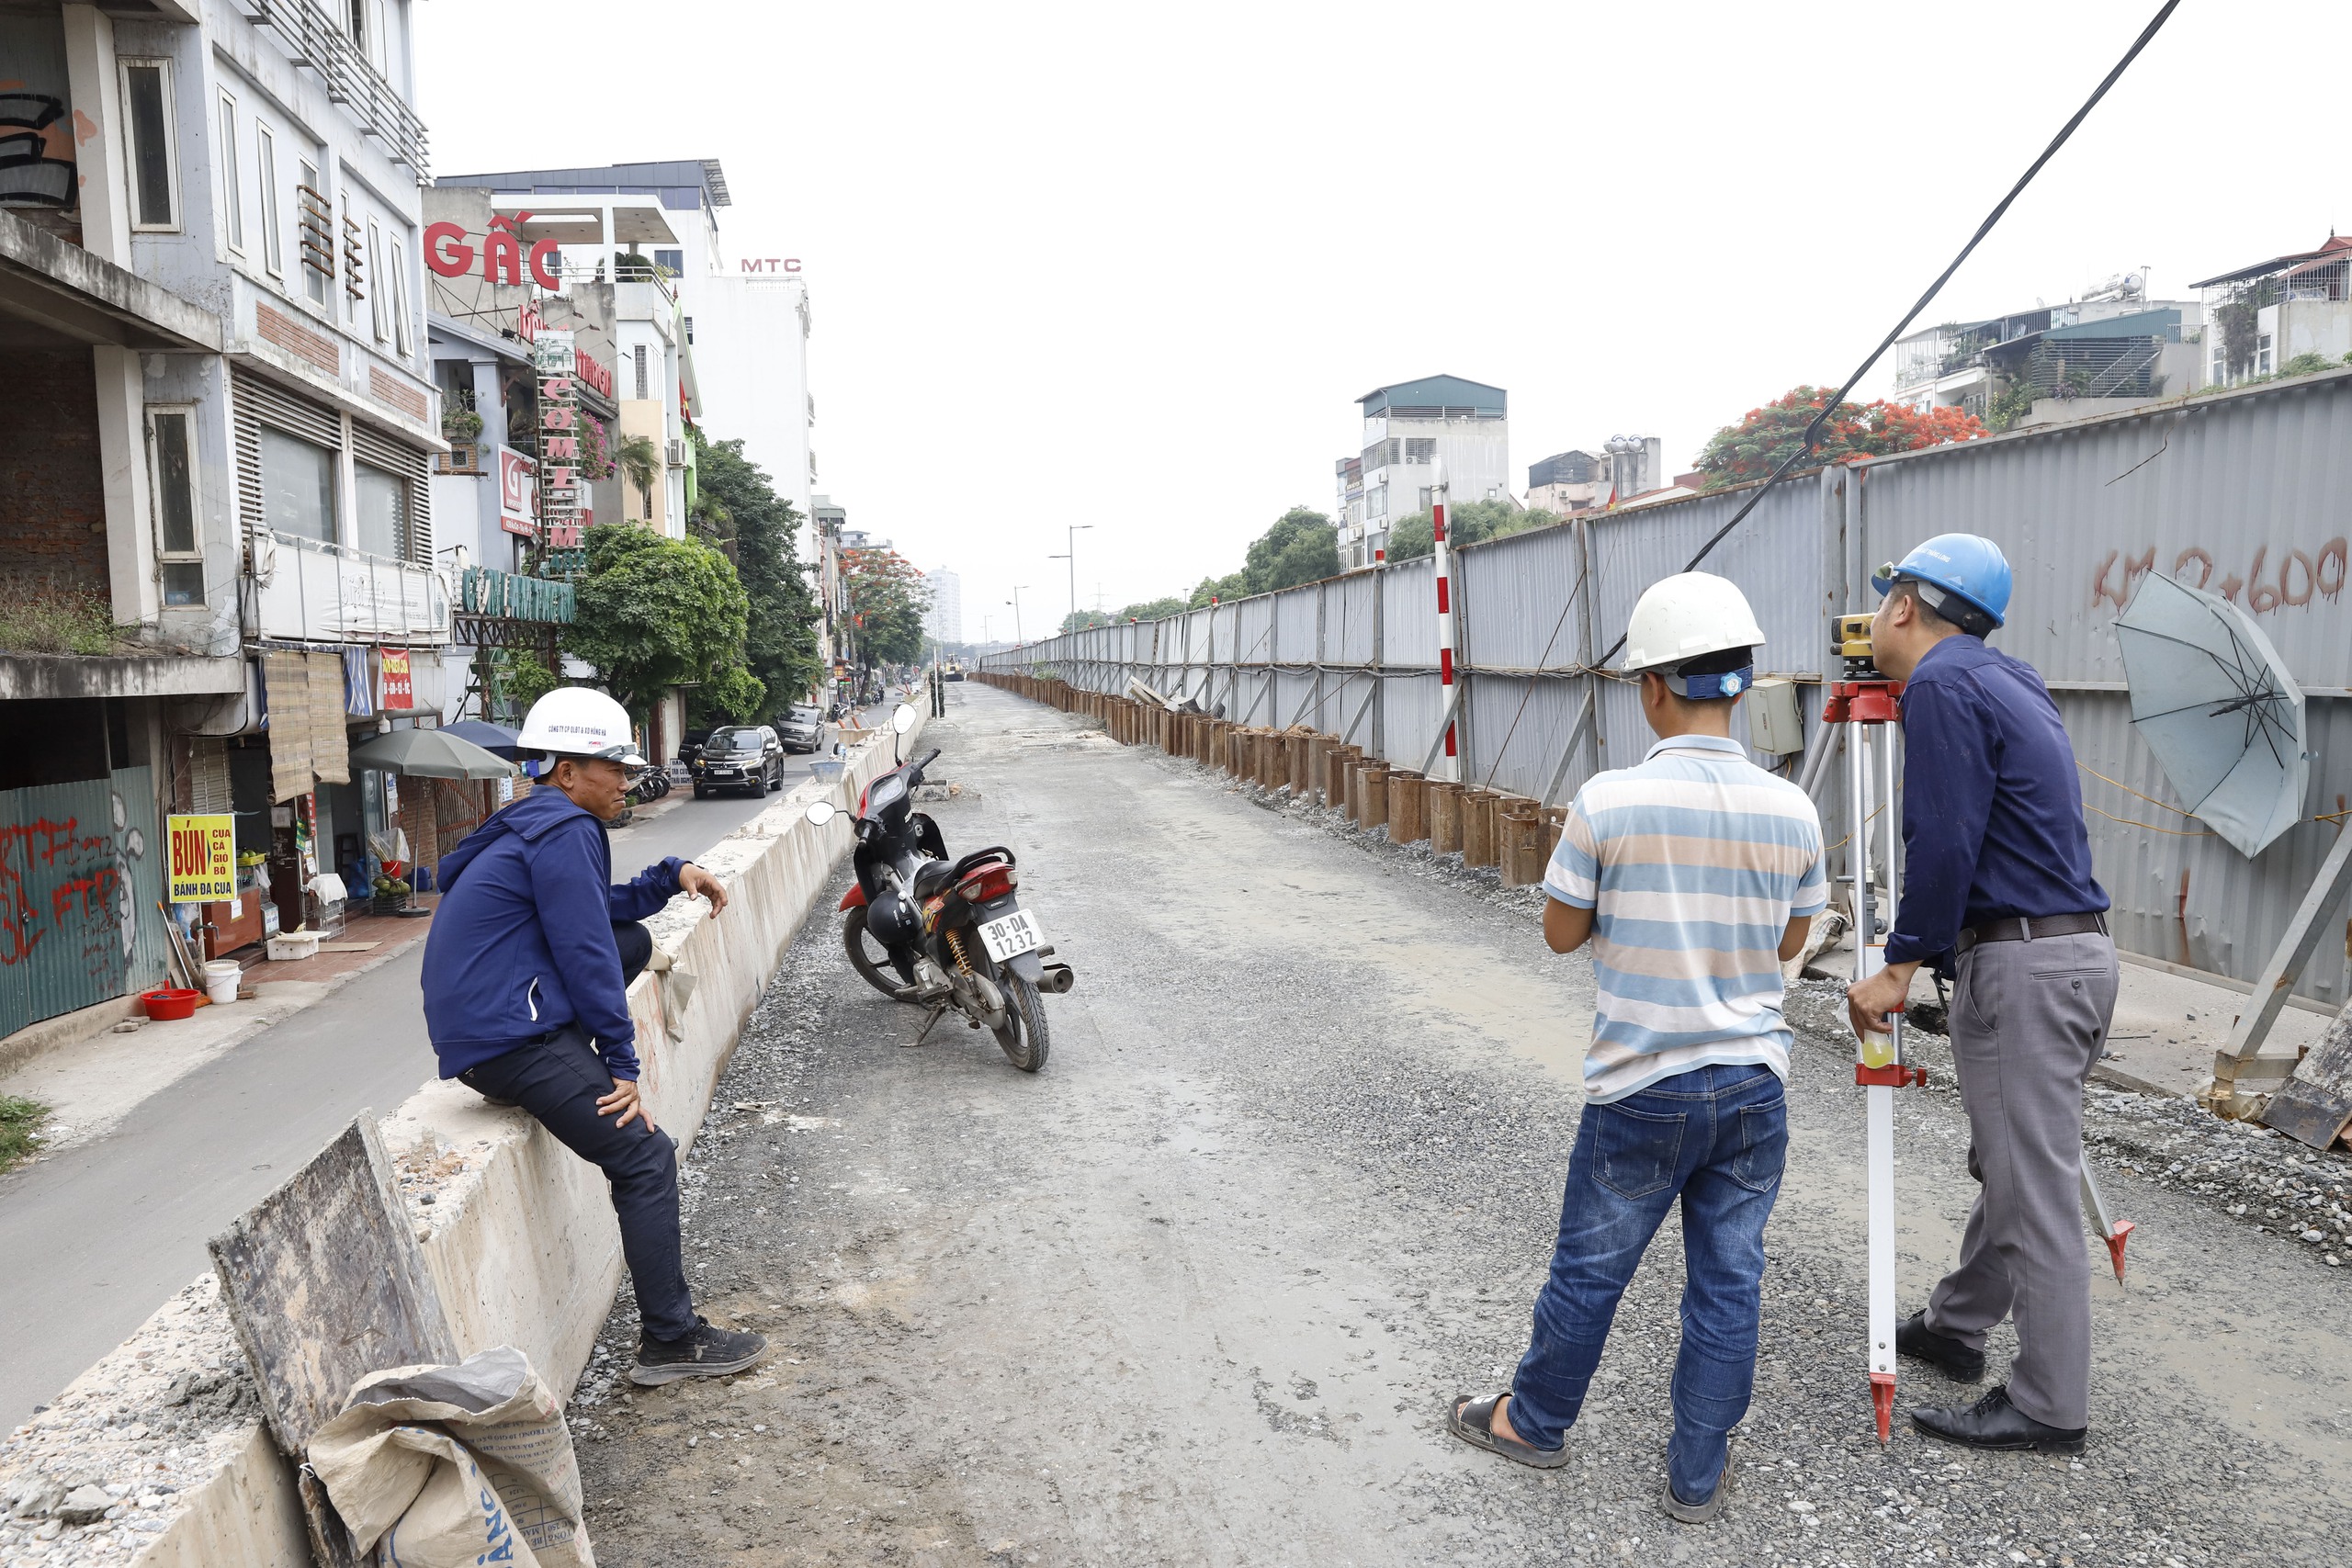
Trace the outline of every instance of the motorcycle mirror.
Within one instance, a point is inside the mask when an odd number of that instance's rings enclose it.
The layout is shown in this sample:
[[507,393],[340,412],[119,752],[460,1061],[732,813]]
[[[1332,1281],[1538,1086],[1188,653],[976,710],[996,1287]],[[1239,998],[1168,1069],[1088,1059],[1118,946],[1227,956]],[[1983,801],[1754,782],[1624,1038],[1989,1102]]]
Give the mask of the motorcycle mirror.
[[806,818],[811,825],[822,827],[837,814],[837,809],[831,802],[820,800],[810,803],[806,810]]
[[892,718],[892,727],[897,733],[902,736],[910,732],[916,723],[918,715],[911,704],[901,703],[895,710]]

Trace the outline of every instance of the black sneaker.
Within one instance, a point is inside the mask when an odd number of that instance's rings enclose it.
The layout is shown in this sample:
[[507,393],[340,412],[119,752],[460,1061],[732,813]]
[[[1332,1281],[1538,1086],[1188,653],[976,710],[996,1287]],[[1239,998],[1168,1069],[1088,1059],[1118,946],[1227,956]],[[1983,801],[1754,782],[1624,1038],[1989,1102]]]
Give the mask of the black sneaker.
[[1971,1348],[1959,1341],[1927,1328],[1924,1312],[1916,1313],[1898,1325],[1895,1341],[1898,1353],[1931,1363],[1954,1381],[1967,1384],[1981,1381],[1985,1372],[1985,1358],[1983,1350]]
[[714,1377],[736,1374],[751,1367],[768,1348],[764,1337],[754,1332],[724,1330],[698,1316],[693,1332],[682,1339],[666,1341],[642,1336],[637,1361],[628,1373],[630,1382],[639,1386],[654,1386],[690,1377]]

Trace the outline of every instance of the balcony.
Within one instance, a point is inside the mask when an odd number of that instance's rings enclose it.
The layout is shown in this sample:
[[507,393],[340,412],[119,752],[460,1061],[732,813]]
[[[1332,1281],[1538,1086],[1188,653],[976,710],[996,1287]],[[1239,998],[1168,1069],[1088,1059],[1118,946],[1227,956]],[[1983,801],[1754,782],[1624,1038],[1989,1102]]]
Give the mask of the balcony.
[[383,142],[391,157],[412,168],[419,185],[429,183],[429,161],[424,126],[411,107],[363,56],[356,40],[313,0],[239,0],[242,6],[255,22],[274,29],[295,62],[311,67],[323,80],[330,101],[341,106],[365,131]]
[[435,570],[301,537],[256,529],[252,541],[252,611],[254,634],[267,639],[303,642],[439,644],[450,640],[452,612],[447,583]]

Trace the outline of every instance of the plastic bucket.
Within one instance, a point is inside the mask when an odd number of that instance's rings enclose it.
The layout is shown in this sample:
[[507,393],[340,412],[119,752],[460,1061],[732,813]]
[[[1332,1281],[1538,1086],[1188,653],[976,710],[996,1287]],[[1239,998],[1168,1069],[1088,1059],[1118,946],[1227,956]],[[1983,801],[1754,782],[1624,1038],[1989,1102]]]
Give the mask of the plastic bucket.
[[242,977],[242,966],[233,960],[215,960],[206,963],[204,969],[207,994],[214,1004],[223,1004],[235,1002]]

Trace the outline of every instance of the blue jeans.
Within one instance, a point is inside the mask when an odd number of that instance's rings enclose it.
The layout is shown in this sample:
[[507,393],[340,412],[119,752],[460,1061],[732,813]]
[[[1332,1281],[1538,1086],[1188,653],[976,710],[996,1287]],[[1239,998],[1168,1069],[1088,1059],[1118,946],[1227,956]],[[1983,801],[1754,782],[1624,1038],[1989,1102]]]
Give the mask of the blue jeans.
[[1508,1416],[1521,1439],[1540,1448],[1558,1448],[1580,1411],[1621,1297],[1656,1230],[1679,1196],[1687,1265],[1679,1348],[1672,1386],[1674,1427],[1668,1468],[1675,1493],[1685,1502],[1702,1502],[1713,1493],[1725,1463],[1727,1434],[1749,1408],[1757,1351],[1765,1228],[1778,1191],[1787,1148],[1786,1104],[1780,1078],[1763,1066],[1716,1066],[1679,1074],[1616,1101],[1585,1107],[1567,1177],[1555,1259],[1534,1308],[1532,1342],[1516,1372]]

